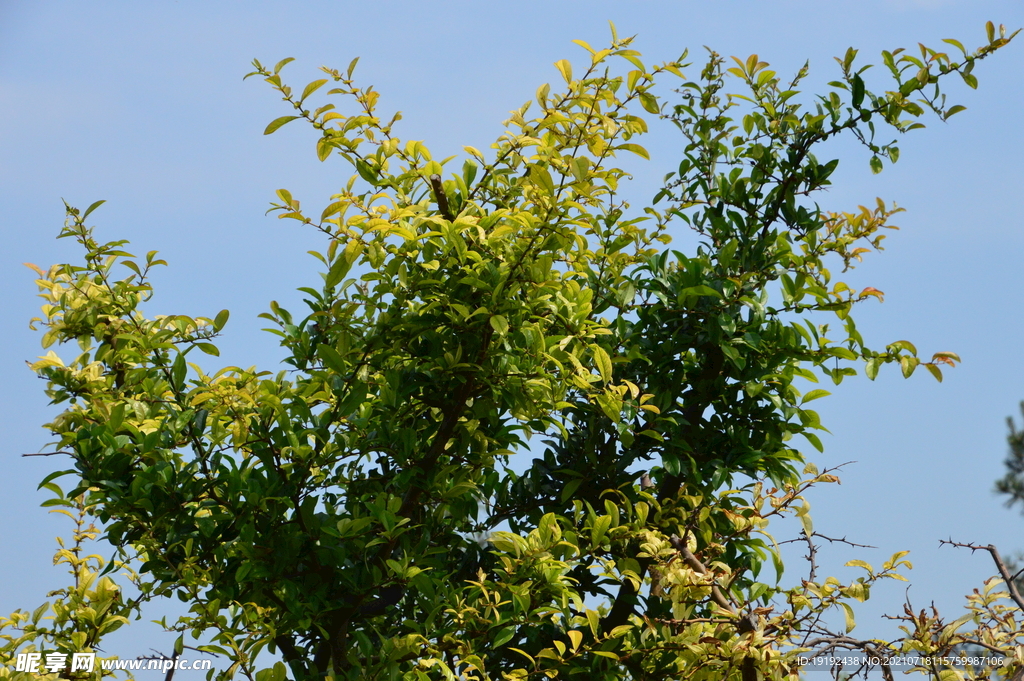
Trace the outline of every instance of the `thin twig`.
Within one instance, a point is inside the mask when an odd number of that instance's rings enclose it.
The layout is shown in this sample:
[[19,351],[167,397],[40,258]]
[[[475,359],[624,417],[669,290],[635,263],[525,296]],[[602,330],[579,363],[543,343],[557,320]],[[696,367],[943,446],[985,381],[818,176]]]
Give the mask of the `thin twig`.
[[815,531],[812,535],[828,541],[831,543],[840,543],[848,545],[852,547],[875,549],[879,547],[869,545],[865,545],[852,542],[843,537],[838,539],[829,537]]

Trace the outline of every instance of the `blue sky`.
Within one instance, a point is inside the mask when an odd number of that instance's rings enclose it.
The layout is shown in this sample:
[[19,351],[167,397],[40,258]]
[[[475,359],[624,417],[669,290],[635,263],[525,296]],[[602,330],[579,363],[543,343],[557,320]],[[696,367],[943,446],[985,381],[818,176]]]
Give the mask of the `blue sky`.
[[[42,353],[26,322],[38,313],[32,274],[21,262],[45,266],[77,256],[72,244],[54,241],[63,219],[62,198],[81,208],[100,198],[108,201],[91,219],[103,239],[130,238],[136,251],[160,250],[171,266],[158,273],[149,312],[212,315],[224,307],[233,312],[221,344],[224,363],[273,369],[281,354],[256,317],[274,299],[287,306],[299,298],[293,289],[318,281],[314,260],[304,252],[319,246],[318,236],[264,214],[277,188],[287,187],[308,206],[321,205],[350,175],[340,163],[316,161],[313,132],[295,122],[269,138],[261,134],[268,121],[289,111],[262,81],[241,81],[252,59],[297,58],[283,73],[294,86],[315,79],[320,64],[341,68],[360,55],[358,78],[382,92],[381,108],[403,110],[402,137],[425,140],[437,157],[458,153],[464,144],[484,149],[502,130],[500,123],[543,83],[560,80],[553,61],[585,56],[570,40],[605,43],[611,19],[651,62],[674,58],[686,47],[698,61],[706,45],[725,55],[758,54],[785,75],[810,59],[809,89],[819,88],[838,74],[832,58],[854,45],[870,61],[882,50],[956,37],[969,46],[982,44],[986,19],[1015,28],[1024,25],[1024,6],[1017,2],[893,0],[851,3],[791,1],[653,2],[388,3],[0,2],[0,300],[2,471],[0,478],[1,611],[35,607],[65,576],[50,566],[54,535],[70,533],[69,524],[41,509],[37,482],[61,462],[52,457],[20,458],[48,442],[41,426],[54,411],[24,361]],[[879,564],[896,550],[912,550],[911,597],[920,607],[933,600],[955,618],[964,595],[994,571],[987,557],[937,546],[939,538],[997,544],[1007,555],[1022,549],[1024,520],[991,492],[1005,456],[1006,419],[1024,396],[1023,322],[1020,314],[1024,153],[1024,38],[978,66],[979,91],[953,85],[950,96],[969,110],[901,141],[901,162],[874,177],[863,149],[842,141],[831,148],[842,160],[823,207],[846,211],[881,197],[905,207],[883,254],[870,255],[849,281],[885,291],[885,304],[866,304],[857,318],[864,337],[877,347],[902,338],[913,341],[923,354],[952,349],[965,360],[940,385],[923,372],[905,381],[890,370],[873,383],[861,378],[846,382],[817,406],[830,435],[818,465],[857,461],[841,474],[843,484],[818,490],[810,496],[817,530],[880,548],[869,551],[824,547],[825,568],[848,577],[841,563],[855,556]],[[652,196],[657,179],[677,163],[681,139],[667,131],[646,140],[653,160],[633,165],[635,204]],[[857,633],[870,638],[893,630],[878,615],[901,610],[904,589],[878,589],[861,611]],[[172,638],[144,629],[121,636],[114,651],[130,657],[169,647]],[[691,241],[682,233],[676,246],[685,250]]]

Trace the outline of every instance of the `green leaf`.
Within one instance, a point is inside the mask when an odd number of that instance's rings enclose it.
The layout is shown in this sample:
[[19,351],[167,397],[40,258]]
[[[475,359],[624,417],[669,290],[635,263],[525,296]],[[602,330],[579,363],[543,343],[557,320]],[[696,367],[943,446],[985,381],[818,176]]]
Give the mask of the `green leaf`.
[[[65,470],[61,471],[55,471],[44,477],[44,478],[37,488],[38,489],[46,488],[46,485],[53,480],[63,476],[73,474],[74,470]],[[55,490],[52,490],[61,497],[65,496],[58,486]]]
[[330,155],[334,148],[334,146],[331,140],[327,138],[322,138],[317,143],[317,153],[318,159],[322,162],[326,160]]
[[594,344],[591,347],[595,363],[602,378],[606,382],[610,382],[612,375],[612,363],[609,355],[601,346]]
[[113,434],[118,432],[124,420],[126,406],[124,402],[120,402],[111,409],[109,418],[107,424]]
[[299,116],[291,115],[285,115],[287,116],[282,116],[272,121],[266,128],[263,134],[267,135],[271,134],[287,123],[300,117]]
[[57,495],[58,500],[64,500],[65,496],[62,489],[56,483],[50,482],[44,482],[39,485],[38,489],[45,489]]
[[657,99],[653,94],[646,92],[642,92],[638,95],[642,107],[648,112],[654,114],[660,114],[660,108],[658,104]]
[[614,396],[606,392],[597,395],[595,399],[603,413],[616,424],[621,420],[621,402]]
[[595,518],[591,532],[591,542],[593,547],[600,547],[608,531],[611,527],[612,519],[610,515],[603,515]]
[[945,111],[943,116],[943,120],[948,120],[952,116],[962,111],[966,110],[967,107],[960,105],[954,105]]
[[815,389],[805,394],[802,399],[801,404],[805,404],[811,401],[827,396],[831,394],[830,392],[822,389]]
[[687,296],[708,296],[720,299],[723,297],[720,292],[706,285],[699,285],[683,288],[679,293],[680,298]]
[[872,171],[875,175],[883,171],[883,164],[881,159],[876,155],[871,157],[869,164]]
[[273,71],[274,74],[278,74],[284,66],[293,61],[295,59],[290,57],[281,60],[274,66]]
[[106,200],[98,200],[90,205],[85,211],[82,215],[81,220],[84,222],[93,211],[106,202]]
[[503,315],[494,315],[489,318],[489,322],[492,328],[501,336],[507,334],[509,327],[507,320]]
[[349,367],[340,353],[334,348],[325,344],[321,344],[317,346],[317,355],[329,369],[333,370],[336,374],[347,374]]
[[379,181],[379,176],[367,162],[359,158],[356,162],[356,169],[361,178],[372,185],[376,186]]
[[953,39],[943,39],[942,42],[952,45],[958,48],[962,53],[966,55],[967,51],[961,42],[957,40]]
[[227,322],[229,318],[230,313],[228,309],[223,309],[218,313],[213,321],[214,330],[218,332],[223,329]]
[[171,382],[174,389],[181,391],[184,387],[184,381],[187,370],[186,360],[184,355],[179,353],[172,364],[171,371]]
[[889,344],[888,349],[893,350],[899,350],[903,349],[908,351],[917,356],[917,350],[915,346],[909,341],[904,340],[900,340],[893,343]]
[[331,266],[325,278],[325,284],[328,288],[332,288],[342,281],[351,268],[352,263],[348,261],[345,257],[340,257]]
[[555,186],[550,173],[546,168],[535,165],[530,167],[529,175],[532,180],[543,189],[546,194],[554,197],[555,191]]
[[819,437],[815,434],[810,432],[804,431],[802,434],[814,447],[819,453],[823,453],[823,446],[821,442]]
[[865,89],[864,82],[858,74],[854,74],[852,78],[851,103],[854,108],[859,108],[863,102],[865,93]]
[[513,626],[500,629],[491,644],[493,648],[498,648],[509,642],[514,636],[516,632],[516,628]]
[[195,344],[203,353],[213,356],[219,356],[219,350],[214,344],[206,342],[198,342]]

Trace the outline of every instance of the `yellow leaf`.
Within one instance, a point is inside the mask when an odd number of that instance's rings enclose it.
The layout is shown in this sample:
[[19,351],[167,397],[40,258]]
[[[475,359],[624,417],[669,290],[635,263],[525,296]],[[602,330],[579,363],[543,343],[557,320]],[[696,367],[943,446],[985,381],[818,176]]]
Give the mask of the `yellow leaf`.
[[587,43],[581,40],[573,40],[572,42],[582,47],[592,54],[596,51]]
[[571,63],[567,60],[563,59],[553,63],[560,72],[567,83],[568,84],[572,82],[572,70]]

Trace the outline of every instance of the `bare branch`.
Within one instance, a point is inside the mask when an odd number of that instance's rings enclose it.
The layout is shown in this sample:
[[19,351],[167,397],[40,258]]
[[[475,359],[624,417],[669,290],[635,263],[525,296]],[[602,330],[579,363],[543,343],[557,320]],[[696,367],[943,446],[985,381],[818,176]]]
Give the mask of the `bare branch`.
[[815,531],[812,535],[828,541],[831,543],[840,543],[848,545],[852,547],[876,549],[876,546],[866,545],[855,543],[847,540],[845,536],[842,538],[831,538]]
[[812,539],[812,535],[807,534],[806,530],[802,530],[803,537],[808,547],[808,553],[805,558],[809,561],[810,567],[808,581],[813,583],[816,579],[817,568],[816,561],[817,548]]
[[998,571],[1006,586],[1011,598],[1020,609],[1024,612],[1024,597],[1021,596],[1014,581],[1014,576],[1010,574],[1009,570],[1002,558],[997,548],[991,544],[985,546],[973,544],[955,542],[950,539],[946,540],[940,540],[940,545],[947,544],[952,546],[971,549],[972,552],[980,550],[989,552],[995,563]]

